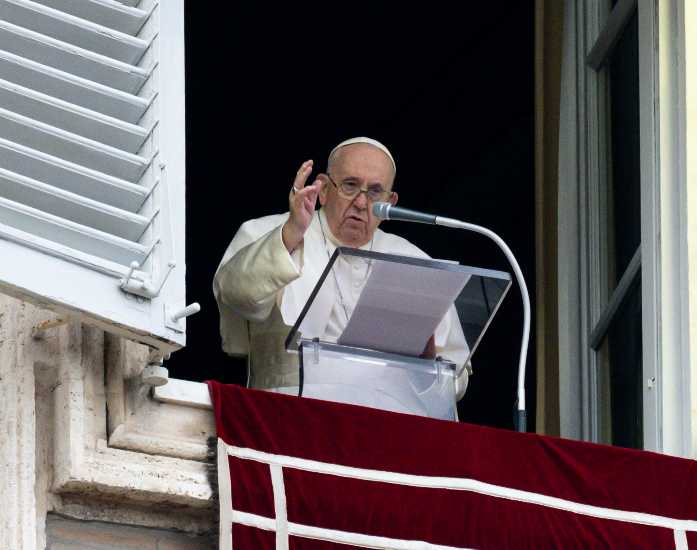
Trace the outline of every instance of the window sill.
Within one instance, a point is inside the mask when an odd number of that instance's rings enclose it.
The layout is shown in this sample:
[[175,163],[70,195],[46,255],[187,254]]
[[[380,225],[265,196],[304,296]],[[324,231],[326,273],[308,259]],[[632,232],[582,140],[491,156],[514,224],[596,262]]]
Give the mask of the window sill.
[[169,379],[166,385],[153,388],[153,399],[158,402],[174,404],[201,409],[212,410],[212,404],[207,384],[178,379]]

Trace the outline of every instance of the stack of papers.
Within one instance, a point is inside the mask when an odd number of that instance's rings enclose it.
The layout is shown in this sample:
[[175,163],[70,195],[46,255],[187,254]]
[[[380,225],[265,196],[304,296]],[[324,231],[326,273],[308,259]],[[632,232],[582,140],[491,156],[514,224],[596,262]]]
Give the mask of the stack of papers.
[[338,344],[413,356],[419,356],[451,305],[463,289],[470,275],[464,272],[409,264],[378,261],[373,267],[352,315],[344,331],[338,340]]

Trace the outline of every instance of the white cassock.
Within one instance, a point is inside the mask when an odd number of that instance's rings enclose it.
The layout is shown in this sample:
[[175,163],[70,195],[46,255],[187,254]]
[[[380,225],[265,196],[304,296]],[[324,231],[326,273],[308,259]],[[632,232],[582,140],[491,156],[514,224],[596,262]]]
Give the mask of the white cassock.
[[[220,313],[220,327],[224,352],[234,356],[248,356],[249,372],[248,387],[277,390],[297,394],[299,381],[298,358],[285,350],[285,340],[339,243],[330,230],[321,210],[316,212],[300,247],[289,254],[282,240],[281,229],[290,214],[273,215],[248,221],[241,226],[228,247],[215,275],[213,287]],[[333,267],[337,285],[325,284],[315,299],[312,322],[314,334],[322,334],[321,340],[335,341],[346,326],[348,317],[354,308],[366,279],[368,266],[364,259],[341,256]],[[462,367],[469,351],[456,311],[452,306],[435,332],[436,354],[448,359]],[[430,257],[404,238],[376,229],[371,250],[379,252],[424,258]],[[456,381],[457,399],[461,398],[467,388],[468,370],[460,367],[461,374]],[[371,248],[369,243],[361,248],[367,250]],[[341,295],[337,296],[337,286]]]

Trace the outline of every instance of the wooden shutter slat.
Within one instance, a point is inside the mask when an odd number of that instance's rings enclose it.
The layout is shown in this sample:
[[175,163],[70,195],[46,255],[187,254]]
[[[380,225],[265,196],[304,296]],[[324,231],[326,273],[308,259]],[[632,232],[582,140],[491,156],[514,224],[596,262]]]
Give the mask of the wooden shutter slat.
[[9,82],[0,78],[0,105],[9,110],[22,115],[99,142],[136,154],[149,134],[149,130],[140,126],[121,121],[27,88]]
[[114,0],[119,3],[129,7],[137,7],[141,4],[141,0]]
[[151,222],[149,218],[107,205],[80,195],[75,194],[2,168],[0,168],[0,195],[8,199],[46,212],[65,219],[103,231],[137,243]]
[[105,259],[127,267],[132,261],[143,263],[149,250],[146,246],[79,224],[5,198],[0,195],[0,223],[18,230],[100,258]]
[[137,182],[150,164],[150,159],[142,156],[126,152],[43,123],[4,109],[0,108],[0,136],[10,141],[41,151],[131,182]]
[[137,64],[149,45],[147,41],[57,10],[29,0],[0,0],[0,17],[4,20],[24,28],[105,56],[130,64]]
[[31,89],[38,90],[48,95],[133,124],[137,123],[151,104],[152,98],[144,98],[79,77],[56,68],[41,64],[5,51],[0,50],[0,76],[9,81]]
[[50,37],[16,25],[6,21],[0,20],[0,49],[4,50],[37,62],[43,64],[59,68],[64,71],[130,93],[137,94],[149,76],[149,72],[143,68],[137,67]]
[[36,150],[31,149],[16,143],[0,138],[0,166],[12,171],[65,190],[135,213],[140,210],[148,195],[149,191],[141,185],[134,184]]
[[137,35],[149,16],[149,12],[140,9],[128,6],[112,0],[81,0],[77,2],[73,0],[38,0],[40,3],[113,29],[132,35]]

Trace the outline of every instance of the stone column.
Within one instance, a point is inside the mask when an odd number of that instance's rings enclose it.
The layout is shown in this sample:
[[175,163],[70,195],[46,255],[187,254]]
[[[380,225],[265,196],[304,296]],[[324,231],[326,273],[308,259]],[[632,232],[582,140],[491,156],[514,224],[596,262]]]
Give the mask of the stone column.
[[35,309],[23,302],[0,294],[0,500],[0,549],[35,550],[37,546],[37,525],[35,488],[36,454],[35,384],[33,362],[29,357],[28,350],[31,346],[30,319]]

